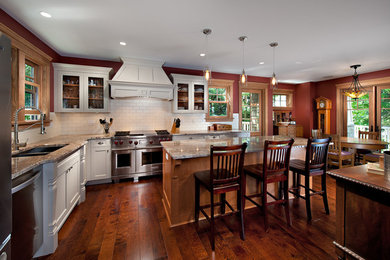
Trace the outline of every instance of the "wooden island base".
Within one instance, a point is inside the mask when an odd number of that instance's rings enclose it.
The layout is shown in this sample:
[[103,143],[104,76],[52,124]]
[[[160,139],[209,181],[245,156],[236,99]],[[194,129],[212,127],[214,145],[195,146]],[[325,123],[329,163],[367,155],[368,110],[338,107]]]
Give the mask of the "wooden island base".
[[[205,157],[184,159],[174,160],[164,148],[163,153],[163,203],[168,220],[171,227],[188,223],[194,221],[195,193],[195,184],[193,174],[198,171],[206,170],[210,168],[210,157]],[[263,161],[263,152],[248,152],[245,156],[245,165],[255,164]],[[252,194],[256,192],[260,186],[258,182],[253,178],[248,176],[246,179],[246,194]],[[304,159],[306,149],[303,147],[293,147],[291,155],[291,159]],[[200,205],[209,204],[210,200],[208,191],[201,187],[200,200]],[[227,200],[235,209],[236,205],[236,192],[228,192],[226,195]],[[269,184],[268,191],[274,194],[278,187],[273,184]],[[247,200],[245,208],[251,208],[256,206]],[[289,185],[291,186],[292,182],[292,176],[290,175]],[[216,208],[216,215],[220,211]],[[220,201],[216,196],[215,201]],[[304,179],[301,180],[303,185]]]

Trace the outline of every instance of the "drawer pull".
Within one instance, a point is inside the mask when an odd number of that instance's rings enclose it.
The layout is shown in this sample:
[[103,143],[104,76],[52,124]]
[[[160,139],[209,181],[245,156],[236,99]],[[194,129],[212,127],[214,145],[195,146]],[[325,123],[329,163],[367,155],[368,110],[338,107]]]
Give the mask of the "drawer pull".
[[100,145],[105,144],[103,142],[99,141],[98,144]]

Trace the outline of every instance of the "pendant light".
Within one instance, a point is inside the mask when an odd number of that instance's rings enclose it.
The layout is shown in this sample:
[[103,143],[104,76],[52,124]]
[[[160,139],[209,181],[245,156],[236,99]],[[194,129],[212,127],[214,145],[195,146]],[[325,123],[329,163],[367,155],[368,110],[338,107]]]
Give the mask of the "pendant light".
[[211,71],[209,67],[208,60],[208,35],[210,35],[212,31],[212,30],[207,28],[203,30],[203,34],[205,35],[205,51],[204,53],[206,57],[206,66],[203,71],[203,75],[206,81],[209,81],[211,78]]
[[360,83],[358,79],[359,74],[358,76],[356,69],[359,67],[361,67],[361,65],[357,64],[359,65],[351,65],[350,68],[352,68],[355,70],[353,76],[352,74],[353,80],[350,87],[348,89],[344,90],[344,95],[356,100],[357,99],[368,93]]
[[246,36],[242,36],[238,38],[242,43],[242,68],[243,66],[242,72],[240,76],[240,81],[242,85],[246,85],[247,81],[247,76],[245,72],[245,42],[247,39],[247,37]]
[[279,46],[277,42],[273,42],[271,43],[270,44],[270,45],[273,49],[273,72],[272,76],[271,83],[274,89],[278,88],[277,87],[277,79],[275,73],[275,47]]

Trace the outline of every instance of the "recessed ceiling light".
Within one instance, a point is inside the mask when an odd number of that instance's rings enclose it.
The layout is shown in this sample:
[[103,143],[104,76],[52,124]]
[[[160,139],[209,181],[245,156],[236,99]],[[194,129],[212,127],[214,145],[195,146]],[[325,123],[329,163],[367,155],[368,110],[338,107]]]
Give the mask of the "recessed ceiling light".
[[125,46],[126,46],[126,42],[120,42],[120,45]]
[[202,57],[206,56],[206,54],[204,53],[200,53],[201,58]]
[[266,62],[260,61],[262,62],[259,62],[260,65],[262,65]]
[[298,64],[302,64],[304,62],[301,61],[297,61],[294,63]]
[[50,18],[52,17],[51,14],[47,13],[48,12],[41,11],[40,13],[43,17]]

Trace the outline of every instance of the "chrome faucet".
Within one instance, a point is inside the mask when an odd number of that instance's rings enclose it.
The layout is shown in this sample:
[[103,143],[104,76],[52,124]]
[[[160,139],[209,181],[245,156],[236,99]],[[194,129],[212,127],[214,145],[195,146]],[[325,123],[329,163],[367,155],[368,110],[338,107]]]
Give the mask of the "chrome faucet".
[[[27,144],[27,142],[21,143],[19,143],[18,133],[29,129],[35,125],[39,123],[41,124],[41,133],[42,135],[46,133],[45,131],[44,122],[44,114],[39,108],[30,106],[25,106],[27,107],[22,107],[16,110],[14,120],[14,145],[13,143],[14,149],[19,150],[19,147],[25,147]],[[24,110],[22,109],[35,110],[39,111],[40,115],[40,122],[37,122],[20,131],[19,131],[18,126],[18,115],[21,110]]]

